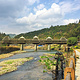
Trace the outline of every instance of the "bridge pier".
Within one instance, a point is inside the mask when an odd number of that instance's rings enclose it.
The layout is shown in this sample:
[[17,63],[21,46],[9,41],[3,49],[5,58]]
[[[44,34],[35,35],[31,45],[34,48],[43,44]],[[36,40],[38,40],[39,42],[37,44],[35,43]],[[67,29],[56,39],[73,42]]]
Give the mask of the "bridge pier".
[[52,50],[51,49],[51,44],[48,44],[48,51]]
[[37,51],[37,44],[35,44],[35,48],[34,51]]
[[23,48],[23,44],[21,44],[20,49],[22,52]]

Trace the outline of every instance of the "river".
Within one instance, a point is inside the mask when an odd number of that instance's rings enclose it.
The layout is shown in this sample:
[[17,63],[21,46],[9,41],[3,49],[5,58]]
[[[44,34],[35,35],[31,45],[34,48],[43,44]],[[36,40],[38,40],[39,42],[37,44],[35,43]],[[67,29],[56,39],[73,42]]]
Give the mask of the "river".
[[37,61],[41,58],[38,57],[42,55],[45,53],[56,53],[56,51],[49,51],[43,50],[39,50],[36,52],[33,51],[35,50],[26,50],[29,52],[25,53],[17,54],[13,56],[8,58],[2,59],[0,61],[11,59],[23,58],[28,57],[34,57],[34,59],[30,61],[24,63],[23,65],[19,66],[18,65],[18,69],[16,71],[5,74],[1,76],[0,75],[0,80],[52,80],[52,74],[50,73],[43,73],[43,69],[44,71],[43,66],[44,65],[39,65],[41,64]]

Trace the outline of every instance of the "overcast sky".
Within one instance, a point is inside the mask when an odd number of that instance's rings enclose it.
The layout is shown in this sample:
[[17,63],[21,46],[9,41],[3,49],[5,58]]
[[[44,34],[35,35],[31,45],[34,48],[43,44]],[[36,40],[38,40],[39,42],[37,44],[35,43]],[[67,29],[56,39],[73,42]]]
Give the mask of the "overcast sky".
[[75,22],[79,20],[80,18],[80,0],[0,0],[0,32],[3,32],[7,34],[9,33],[13,33],[18,34],[32,31],[37,30],[44,28],[49,28],[52,24],[53,26],[58,25],[64,25],[66,24]]

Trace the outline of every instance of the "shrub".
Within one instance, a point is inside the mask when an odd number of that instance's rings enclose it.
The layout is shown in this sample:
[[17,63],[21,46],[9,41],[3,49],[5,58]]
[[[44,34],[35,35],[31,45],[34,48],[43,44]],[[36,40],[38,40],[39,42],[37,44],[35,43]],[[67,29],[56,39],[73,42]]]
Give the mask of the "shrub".
[[40,63],[42,60],[39,60]]
[[51,68],[48,64],[47,69],[51,69]]
[[47,66],[51,65],[47,62],[44,64]]
[[43,73],[48,72],[45,70],[43,70]]
[[73,50],[73,48],[70,48],[71,53]]
[[51,50],[54,50],[55,48],[56,47],[51,47]]
[[80,47],[76,46],[74,47],[77,49]]
[[75,45],[77,42],[77,38],[75,37],[71,37],[67,39],[69,40],[67,42],[68,46]]
[[46,60],[43,61],[46,62]]

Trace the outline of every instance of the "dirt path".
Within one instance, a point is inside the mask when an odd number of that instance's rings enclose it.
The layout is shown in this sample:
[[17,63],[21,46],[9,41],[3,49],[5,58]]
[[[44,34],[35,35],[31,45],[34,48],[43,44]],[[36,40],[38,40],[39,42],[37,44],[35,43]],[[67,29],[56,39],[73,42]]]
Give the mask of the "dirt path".
[[76,55],[79,55],[79,59],[77,59],[75,71],[75,77],[76,79],[74,80],[80,80],[80,52],[76,50],[74,51],[76,51]]

